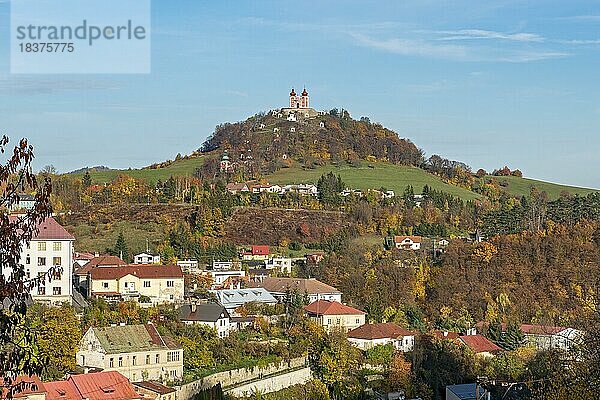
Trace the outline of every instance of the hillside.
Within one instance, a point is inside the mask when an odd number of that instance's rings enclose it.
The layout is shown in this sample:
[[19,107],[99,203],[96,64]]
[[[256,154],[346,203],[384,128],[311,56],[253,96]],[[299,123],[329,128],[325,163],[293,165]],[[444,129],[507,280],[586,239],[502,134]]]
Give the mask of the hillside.
[[[172,162],[167,166],[159,168],[127,169],[112,169],[97,171],[99,170],[90,171],[90,175],[94,184],[103,184],[111,181],[120,175],[128,175],[138,179],[144,180],[154,186],[158,180],[165,181],[172,176],[189,176],[194,174],[196,170],[202,166],[206,159],[204,155],[195,155],[187,158],[183,158]],[[80,178],[83,176],[83,172],[78,173],[72,173],[73,176]]]
[[331,172],[340,175],[345,184],[349,187],[363,190],[384,188],[394,190],[397,195],[401,195],[407,185],[412,185],[416,194],[420,193],[426,184],[436,190],[443,191],[466,200],[481,198],[478,194],[463,188],[445,183],[438,177],[416,167],[404,166],[382,162],[368,163],[364,162],[359,166],[355,167],[345,163],[336,165],[329,164],[324,166],[319,166],[313,169],[304,169],[300,166],[281,169],[266,177],[272,183],[284,184],[297,183],[316,183],[321,175]]
[[487,178],[495,178],[504,187],[502,188],[512,195],[517,196],[526,196],[530,193],[532,186],[547,193],[550,199],[555,199],[559,197],[562,192],[567,192],[574,195],[577,194],[582,196],[599,191],[595,189],[582,188],[552,183],[537,180],[529,178],[522,178],[511,176],[487,176]]

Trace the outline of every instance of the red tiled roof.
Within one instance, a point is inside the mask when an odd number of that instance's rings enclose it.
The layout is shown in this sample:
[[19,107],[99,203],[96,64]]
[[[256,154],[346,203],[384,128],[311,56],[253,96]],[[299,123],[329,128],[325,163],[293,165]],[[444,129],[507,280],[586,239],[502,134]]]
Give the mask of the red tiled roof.
[[553,335],[558,333],[568,328],[557,326],[549,326],[530,324],[522,324],[520,327],[521,331],[525,334],[549,335]]
[[269,246],[267,245],[253,245],[251,249],[252,255],[269,255]]
[[42,382],[39,377],[35,375],[31,376],[23,375],[19,375],[10,385],[9,387],[7,383],[2,387],[0,389],[0,398],[5,399],[7,398],[9,392],[13,392],[12,398],[27,398],[28,395],[35,394],[40,394],[45,392],[45,386]]
[[396,243],[400,243],[406,239],[408,238],[409,239],[415,243],[421,243],[422,239],[422,237],[420,236],[395,236],[394,238],[394,242]]
[[[39,223],[36,227],[39,232],[33,236],[33,240],[75,240],[74,236],[72,235],[63,227],[52,217],[47,217],[43,222]],[[18,217],[13,215],[14,216],[9,216],[9,221],[14,222]]]
[[127,400],[140,399],[141,397],[135,390],[127,378],[116,371],[103,372],[84,374],[71,376],[69,379],[76,387],[80,393],[82,398],[92,400]]
[[97,267],[113,267],[124,266],[128,264],[118,257],[110,255],[103,255],[101,256],[92,258],[91,260],[82,267],[76,270],[74,274],[78,276],[86,276],[88,272]]
[[46,400],[81,400],[82,398],[79,392],[74,384],[69,380],[64,381],[59,381],[49,382],[45,384],[46,392]]
[[309,305],[304,307],[305,311],[311,314],[322,315],[349,315],[366,314],[365,312],[349,306],[340,303],[335,301],[319,300],[314,302]]
[[183,273],[180,266],[174,265],[165,266],[152,264],[151,265],[143,264],[131,264],[126,266],[116,267],[102,267],[94,268],[90,271],[91,279],[94,280],[106,280],[119,279],[127,275],[132,275],[141,278],[151,279],[166,278],[183,278]]
[[475,335],[466,335],[460,336],[459,340],[463,342],[467,346],[472,349],[476,353],[480,353],[487,352],[492,353],[497,352],[502,350],[501,348],[482,335],[477,334]]
[[393,339],[406,336],[414,336],[415,333],[400,327],[393,323],[377,323],[373,324],[365,324],[352,330],[347,333],[348,338],[372,340],[376,339],[393,338]]
[[143,381],[141,382],[133,383],[134,386],[140,387],[147,390],[163,395],[175,392],[176,390],[170,387],[161,384],[161,383],[153,381]]

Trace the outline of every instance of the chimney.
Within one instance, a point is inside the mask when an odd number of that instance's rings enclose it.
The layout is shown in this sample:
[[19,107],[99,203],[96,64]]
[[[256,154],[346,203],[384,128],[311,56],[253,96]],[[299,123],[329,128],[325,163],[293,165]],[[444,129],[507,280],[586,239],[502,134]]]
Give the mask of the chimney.
[[125,322],[121,322],[120,324],[119,322],[119,326],[124,326],[127,324]]
[[94,255],[94,257],[99,257],[99,253],[97,252],[95,252]]
[[191,306],[191,313],[195,313],[197,308],[197,304],[195,303],[193,303],[189,306]]
[[443,334],[444,337],[447,337],[448,335],[448,331],[444,331]]

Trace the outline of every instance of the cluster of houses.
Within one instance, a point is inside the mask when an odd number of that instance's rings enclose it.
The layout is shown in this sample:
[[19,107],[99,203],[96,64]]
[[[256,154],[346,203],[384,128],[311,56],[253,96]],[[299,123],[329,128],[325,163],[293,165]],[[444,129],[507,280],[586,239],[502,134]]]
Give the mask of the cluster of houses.
[[[252,315],[252,305],[273,306],[288,301],[290,294],[300,295],[304,303],[303,312],[327,332],[340,331],[345,333],[350,343],[363,351],[376,346],[390,344],[398,351],[409,352],[414,349],[416,339],[421,333],[408,330],[393,323],[369,323],[365,312],[343,302],[342,294],[338,289],[312,278],[306,279],[291,277],[293,259],[271,254],[269,246],[256,245],[240,251],[239,260],[213,261],[209,269],[200,269],[196,260],[182,260],[180,265],[159,265],[160,257],[147,252],[136,255],[130,265],[117,256],[73,252],[74,237],[50,216],[38,226],[38,234],[21,249],[21,258],[27,277],[46,276],[45,281],[31,291],[32,300],[49,304],[84,303],[77,297],[102,298],[108,301],[136,300],[143,305],[168,303],[176,305],[180,321],[186,324],[198,324],[210,327],[220,337],[226,337],[232,332],[253,325],[261,315]],[[167,336],[161,335],[152,323],[136,325],[119,325],[89,328],[81,340],[77,354],[77,363],[85,372],[62,381],[39,383],[36,390],[27,392],[25,399],[91,399],[100,398],[143,399],[152,398],[169,400],[175,398],[174,390],[164,386],[164,382],[179,381],[183,376],[183,347]],[[530,345],[541,349],[558,348],[569,352],[582,335],[581,331],[564,327],[547,327],[540,325],[522,325],[521,329]],[[478,332],[479,325],[465,333],[435,331],[430,333],[440,340],[449,340],[467,347],[481,357],[491,357],[504,350]],[[197,272],[210,278],[210,298],[198,299],[188,295],[184,281],[184,270]],[[394,245],[398,249],[419,250],[422,242],[420,236],[395,236]],[[317,262],[324,256],[321,252],[305,256],[307,260]],[[93,397],[97,390],[117,397]],[[7,279],[11,272],[4,269],[3,273]],[[241,269],[241,263],[254,267]]]

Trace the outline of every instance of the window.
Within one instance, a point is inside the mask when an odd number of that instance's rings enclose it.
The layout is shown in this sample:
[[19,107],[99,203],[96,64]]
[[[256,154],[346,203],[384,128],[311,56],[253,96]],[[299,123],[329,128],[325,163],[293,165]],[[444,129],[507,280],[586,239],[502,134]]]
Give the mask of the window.
[[109,363],[109,367],[112,368],[114,367],[114,358],[110,358]]
[[61,287],[53,287],[53,295],[58,296],[56,295],[61,295]]
[[47,294],[45,292],[45,286],[38,286],[38,295],[43,295]]
[[332,323],[332,319],[328,319],[327,322],[327,324],[331,324]]
[[176,370],[172,370],[168,373],[170,373],[171,378],[173,378],[177,377],[177,372]]
[[360,323],[360,319],[357,318],[356,320],[356,324],[359,324]]
[[167,362],[179,361],[180,359],[180,353],[177,351],[172,351],[167,353]]
[[61,257],[53,257],[53,261],[52,265],[55,266],[61,266],[62,262],[61,264]]
[[144,281],[143,283],[143,287],[147,288],[151,287],[151,282],[149,281]]
[[170,280],[168,280],[167,283],[167,287],[174,287],[174,281]]
[[132,356],[132,365],[135,366],[137,365],[137,356],[133,355],[135,356]]
[[46,258],[44,257],[38,257],[38,260],[37,265],[40,266],[45,266],[46,264]]
[[53,242],[53,251],[61,251],[62,247],[62,243],[60,242]]
[[46,242],[38,242],[38,251],[46,251]]
[[150,355],[146,355],[146,364],[150,364]]
[[118,360],[118,366],[121,367],[123,366],[123,357],[119,357]]
[[28,268],[26,271],[26,278],[29,279],[30,279],[30,271]]
[[174,299],[174,295],[170,294],[172,295],[169,295],[169,299],[172,300]]
[[155,361],[156,364],[160,363],[160,355],[158,354],[156,354]]
[[52,276],[54,280],[60,280],[62,275],[60,268],[54,268],[52,271]]
[[26,257],[26,263],[27,265],[31,264],[31,258],[28,254]]
[[109,285],[109,283],[107,282],[103,282],[102,285],[103,289],[108,289]]

